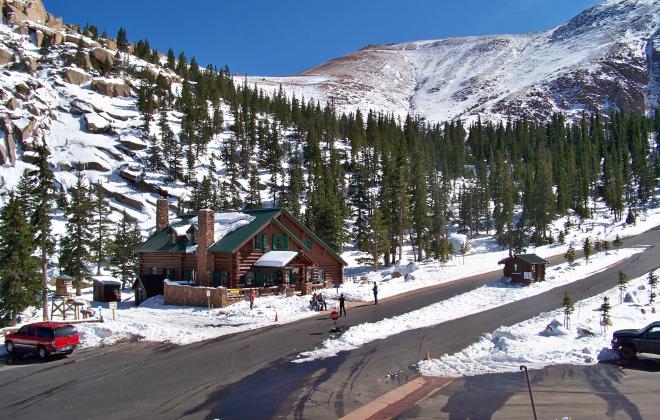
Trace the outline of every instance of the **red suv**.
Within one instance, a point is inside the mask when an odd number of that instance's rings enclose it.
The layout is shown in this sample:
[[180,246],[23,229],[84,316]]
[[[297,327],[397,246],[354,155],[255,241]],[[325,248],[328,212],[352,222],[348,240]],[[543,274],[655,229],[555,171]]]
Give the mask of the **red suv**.
[[5,335],[5,345],[7,352],[11,354],[22,353],[36,353],[39,358],[44,359],[51,354],[71,354],[76,346],[80,343],[78,331],[71,324],[55,322],[39,322],[22,326],[17,332],[12,333]]

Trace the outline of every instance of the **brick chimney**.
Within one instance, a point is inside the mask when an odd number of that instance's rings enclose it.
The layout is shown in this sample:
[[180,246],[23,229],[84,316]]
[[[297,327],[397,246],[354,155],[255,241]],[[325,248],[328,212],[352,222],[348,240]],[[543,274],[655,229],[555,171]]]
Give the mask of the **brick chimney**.
[[169,225],[169,213],[168,215],[169,207],[168,198],[160,198],[157,200],[156,213],[156,230],[159,231],[163,229]]
[[201,209],[198,214],[197,246],[196,255],[197,264],[196,277],[198,284],[204,286],[212,286],[212,278],[210,274],[210,262],[208,257],[207,248],[214,243],[214,211],[209,209]]

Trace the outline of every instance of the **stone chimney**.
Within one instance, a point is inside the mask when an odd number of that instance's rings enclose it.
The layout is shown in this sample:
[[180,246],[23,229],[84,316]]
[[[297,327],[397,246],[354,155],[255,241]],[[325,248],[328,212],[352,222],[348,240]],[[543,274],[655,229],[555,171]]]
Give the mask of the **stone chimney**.
[[214,211],[209,209],[203,209],[198,212],[197,241],[196,258],[197,264],[196,277],[198,285],[205,286],[212,286],[212,278],[210,273],[212,261],[209,261],[207,250],[208,247],[214,243]]
[[156,230],[159,231],[163,229],[169,225],[169,213],[168,215],[169,207],[169,203],[167,198],[160,198],[157,200],[156,213]]

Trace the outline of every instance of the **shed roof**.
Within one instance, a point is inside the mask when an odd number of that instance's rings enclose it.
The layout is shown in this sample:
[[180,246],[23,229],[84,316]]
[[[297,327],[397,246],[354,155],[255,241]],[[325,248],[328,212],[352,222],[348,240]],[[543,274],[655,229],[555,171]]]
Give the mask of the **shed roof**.
[[518,258],[530,264],[549,264],[549,262],[535,254],[519,254],[517,255],[510,256],[499,261],[498,260],[498,264],[505,264],[509,261],[515,258]]

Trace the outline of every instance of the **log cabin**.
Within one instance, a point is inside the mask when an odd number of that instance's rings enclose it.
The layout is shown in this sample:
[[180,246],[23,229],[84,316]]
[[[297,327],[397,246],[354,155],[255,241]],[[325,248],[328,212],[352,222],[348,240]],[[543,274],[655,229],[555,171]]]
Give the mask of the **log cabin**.
[[286,210],[278,208],[259,209],[217,213],[208,209],[200,210],[198,214],[181,216],[169,223],[168,200],[162,198],[157,201],[156,230],[138,249],[140,276],[160,276],[164,279],[189,282],[197,286],[214,287],[221,286],[234,289],[257,287],[293,286],[299,290],[305,290],[304,284],[343,283],[343,268],[347,263],[315,234]]
[[516,254],[508,257],[498,262],[499,265],[504,263],[503,276],[509,278],[512,283],[520,283],[528,285],[532,282],[541,281],[545,280],[545,266],[549,264],[549,262],[535,254]]

